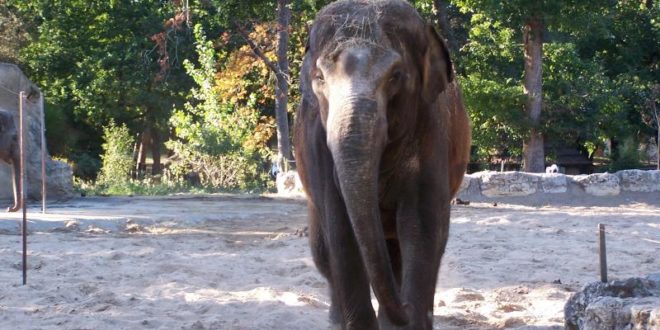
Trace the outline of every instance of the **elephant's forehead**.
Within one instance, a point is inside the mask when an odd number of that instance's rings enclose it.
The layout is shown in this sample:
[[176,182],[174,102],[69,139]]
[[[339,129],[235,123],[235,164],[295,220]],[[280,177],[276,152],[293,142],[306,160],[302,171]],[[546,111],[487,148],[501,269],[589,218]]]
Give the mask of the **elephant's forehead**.
[[363,74],[368,75],[369,72],[374,70],[379,71],[385,70],[402,57],[391,49],[386,49],[382,47],[365,46],[354,46],[344,48],[334,56],[320,60],[325,64],[326,68],[336,69],[345,74],[351,76],[357,74]]

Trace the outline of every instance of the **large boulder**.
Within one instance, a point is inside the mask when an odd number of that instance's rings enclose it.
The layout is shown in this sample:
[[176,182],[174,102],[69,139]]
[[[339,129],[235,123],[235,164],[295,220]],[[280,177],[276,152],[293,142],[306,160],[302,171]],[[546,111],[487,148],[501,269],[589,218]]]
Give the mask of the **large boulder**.
[[624,170],[616,173],[620,180],[621,189],[625,191],[644,192],[660,192],[660,170],[652,170],[648,171],[638,170]]
[[[16,65],[0,63],[0,108],[10,111],[14,114],[17,128],[19,123],[19,112],[18,95],[20,91],[25,91],[29,99],[24,104],[26,116],[25,120],[26,158],[27,194],[29,198],[38,199],[41,195],[41,91],[34,85],[28,79]],[[47,192],[48,198],[65,199],[73,196],[72,173],[71,169],[66,163],[52,160],[46,151],[46,160]],[[13,199],[12,184],[12,171],[9,165],[0,160],[0,199],[6,200]]]
[[567,193],[567,179],[564,174],[556,173],[545,173],[540,175],[541,181],[541,188],[544,193],[550,193],[554,194],[559,193]]
[[480,179],[479,174],[465,174],[463,178],[462,182],[457,193],[456,192],[456,197],[461,198],[469,198],[470,196],[481,195],[480,184]]
[[533,174],[522,172],[495,172],[489,171],[479,173],[481,190],[482,194],[488,197],[496,197],[500,196],[504,197],[513,196],[526,196],[536,193],[538,188],[539,176]]
[[619,194],[621,189],[620,190],[619,178],[617,175],[608,173],[596,173],[598,174],[572,176],[572,178],[586,193],[596,196],[614,196]]
[[610,329],[614,330],[651,329],[660,329],[660,273],[643,278],[631,278],[607,283],[597,282],[588,284],[579,292],[571,296],[564,307],[565,325],[568,330],[591,330]]

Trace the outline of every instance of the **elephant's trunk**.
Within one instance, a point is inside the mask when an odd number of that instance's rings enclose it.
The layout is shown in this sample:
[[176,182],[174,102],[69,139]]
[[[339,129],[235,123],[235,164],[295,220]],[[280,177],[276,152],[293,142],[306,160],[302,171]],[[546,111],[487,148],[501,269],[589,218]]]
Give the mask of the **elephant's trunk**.
[[395,281],[384,237],[378,202],[378,175],[380,158],[387,138],[387,123],[383,112],[378,110],[377,102],[371,99],[362,97],[348,97],[343,100],[342,105],[335,109],[330,109],[327,128],[327,142],[332,154],[339,186],[370,282],[377,298],[389,318],[394,324],[403,325],[409,321]]

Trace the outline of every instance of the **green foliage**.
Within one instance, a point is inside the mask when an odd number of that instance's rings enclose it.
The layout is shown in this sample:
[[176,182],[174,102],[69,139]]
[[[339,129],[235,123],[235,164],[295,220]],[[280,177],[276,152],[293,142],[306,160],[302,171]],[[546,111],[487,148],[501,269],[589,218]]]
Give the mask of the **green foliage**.
[[255,109],[258,99],[254,93],[245,93],[243,98],[230,95],[222,96],[218,92],[222,87],[215,84],[218,55],[211,42],[207,40],[200,26],[195,26],[195,33],[200,66],[188,61],[184,63],[187,71],[197,85],[192,91],[190,100],[182,109],[176,110],[170,119],[170,123],[175,129],[176,138],[166,144],[178,157],[178,161],[171,167],[176,175],[183,176],[191,172],[199,175],[202,185],[214,188],[249,190],[248,189],[266,189],[267,179],[263,164],[271,152],[255,143],[253,138],[259,124],[260,114]]
[[98,184],[106,189],[111,193],[125,186],[131,179],[131,173],[134,168],[133,154],[132,150],[133,148],[134,140],[125,124],[119,127],[112,120],[110,124],[103,129],[104,133],[103,137],[104,141],[102,146],[103,150],[101,171],[98,180]]
[[520,80],[521,72],[522,51],[518,43],[513,40],[516,35],[513,29],[506,27],[482,14],[474,14],[471,19],[472,26],[469,32],[469,41],[461,50],[461,66],[460,71],[465,72],[464,76],[459,78],[464,94],[465,103],[473,125],[473,140],[477,148],[477,156],[482,159],[486,159],[492,154],[502,153],[512,156],[519,156],[522,152],[522,143],[527,127],[527,123],[524,114],[524,97]]
[[[165,170],[163,176],[136,182],[123,173],[110,189],[106,183],[118,176],[102,174],[97,184],[79,183],[87,193],[157,194],[192,188],[184,179],[188,174],[199,175],[204,190],[264,190],[272,184],[265,175],[275,147],[274,100],[274,74],[246,47],[244,39],[234,32],[236,23],[251,31],[250,37],[271,60],[275,60],[277,2],[261,0],[224,0],[190,1],[192,22],[200,26],[194,31],[186,25],[172,29],[181,12],[181,1],[106,0],[0,0],[0,58],[21,64],[30,77],[45,92],[48,147],[52,154],[69,159],[79,179],[92,181],[101,167],[100,154],[119,151],[117,141],[105,146],[102,132],[127,128],[128,138],[147,129],[160,134],[175,157],[171,170]],[[539,18],[545,27],[543,70],[544,105],[540,129],[549,142],[587,148],[591,154],[604,145],[604,141],[645,140],[656,135],[650,104],[658,101],[652,90],[658,83],[659,1],[649,2],[650,8],[637,1],[555,0],[446,0],[449,22],[458,41],[454,61],[472,123],[476,155],[483,161],[494,155],[519,156],[531,125],[524,112],[522,27],[529,18]],[[289,6],[292,11],[289,48],[290,76],[289,116],[300,102],[298,80],[307,34],[307,25],[329,0],[291,0]],[[412,2],[426,20],[435,21],[434,0],[417,0]],[[620,167],[635,155],[622,146],[611,166]],[[113,120],[126,126],[107,126]]]
[[621,170],[641,168],[642,164],[642,158],[640,150],[638,149],[638,145],[632,138],[628,138],[619,146],[609,166],[609,171],[614,172]]
[[551,145],[572,145],[593,151],[602,147],[606,139],[622,140],[629,136],[651,135],[652,131],[643,125],[643,117],[647,119],[652,86],[657,83],[657,49],[648,45],[657,43],[659,27],[657,2],[650,8],[646,8],[638,2],[618,1],[614,7],[598,1],[542,1],[520,0],[502,2],[490,0],[454,0],[454,4],[471,17],[468,40],[461,50],[459,73],[464,76],[461,80],[474,128],[474,140],[481,156],[487,155],[490,149],[518,155],[529,125],[521,114],[524,107],[521,89],[514,88],[522,85],[522,26],[526,19],[539,17],[547,28],[544,40],[543,77],[544,104],[541,130]]
[[602,124],[607,117],[615,114],[607,114],[603,112],[618,101],[612,95],[612,82],[604,75],[602,66],[597,62],[584,59],[579,56],[573,43],[562,43],[556,42],[547,44],[544,48],[544,129],[546,136],[556,144],[597,143],[602,135]]
[[83,180],[92,180],[96,179],[97,175],[101,168],[101,162],[99,159],[92,157],[87,153],[77,153],[72,156],[69,162],[72,167],[74,177]]
[[[167,121],[173,104],[183,104],[185,92],[192,86],[181,66],[181,59],[192,55],[191,39],[186,30],[166,27],[179,8],[176,1],[118,0],[114,1],[98,0],[83,1],[77,0],[29,1],[7,0],[20,15],[22,20],[30,23],[33,40],[21,52],[20,58],[32,80],[45,92],[49,110],[59,112],[58,122],[68,129],[68,138],[59,140],[60,145],[52,149],[57,155],[70,158],[79,153],[89,153],[94,159],[101,153],[101,130],[111,119],[126,124],[132,132],[142,131],[146,127],[162,131],[167,128]],[[161,36],[169,53],[162,55],[155,36]],[[165,75],[160,74],[164,65],[168,69]]]

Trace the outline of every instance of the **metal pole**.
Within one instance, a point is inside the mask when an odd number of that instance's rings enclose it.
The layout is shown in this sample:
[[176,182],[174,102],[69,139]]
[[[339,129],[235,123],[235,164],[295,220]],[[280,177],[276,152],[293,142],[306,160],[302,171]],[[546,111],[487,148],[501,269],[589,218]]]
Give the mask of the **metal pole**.
[[46,191],[47,180],[46,171],[46,157],[45,134],[45,118],[44,101],[43,92],[41,92],[40,102],[41,110],[41,170],[42,192],[42,213],[45,214],[46,212],[46,198],[47,200]]
[[25,199],[26,199],[25,160],[25,149],[24,126],[24,105],[25,93],[21,91],[19,94],[19,127],[20,163],[21,198],[22,218],[22,224],[21,228],[22,240],[22,264],[23,278],[22,284],[26,286],[27,280],[27,215]]
[[607,262],[606,251],[605,230],[605,226],[602,224],[598,224],[599,238],[599,246],[600,268],[600,272],[601,282],[606,283],[608,282],[607,273]]

